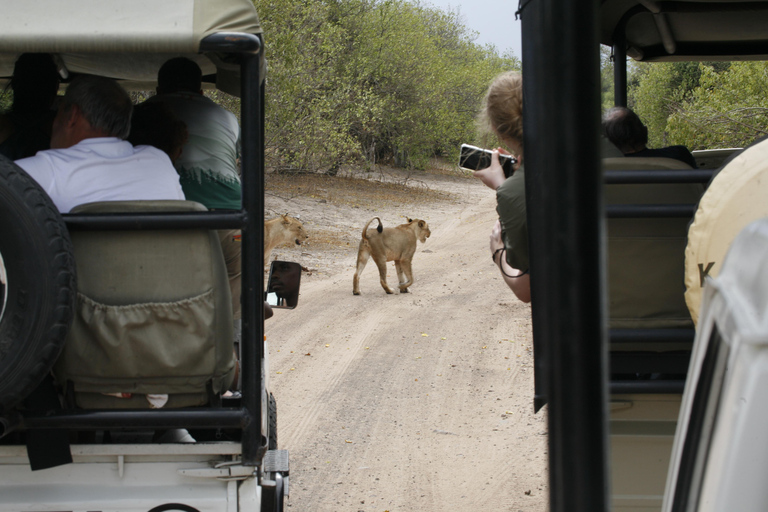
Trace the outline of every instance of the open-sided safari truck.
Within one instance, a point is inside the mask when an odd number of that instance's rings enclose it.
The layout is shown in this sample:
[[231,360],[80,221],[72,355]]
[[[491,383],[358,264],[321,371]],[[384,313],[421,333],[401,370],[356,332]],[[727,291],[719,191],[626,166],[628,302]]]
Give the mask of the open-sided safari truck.
[[626,56],[651,62],[765,59],[768,55],[768,3],[759,1],[635,0],[603,0],[599,2],[536,0],[520,4],[523,42],[526,163],[537,405],[549,404],[551,511],[660,510],[695,330],[684,296],[687,287],[700,286],[712,260],[696,260],[691,253],[687,230],[705,186],[711,191],[725,171],[709,184],[709,180],[733,149],[714,148],[698,155],[699,170],[657,164],[649,167],[631,158],[612,159],[600,148],[599,43],[614,48],[616,105],[627,105]]
[[[0,510],[241,511],[281,510],[288,487],[288,454],[276,446],[276,412],[267,388],[265,367],[263,245],[263,43],[258,17],[250,0],[180,0],[115,2],[45,0],[5,3],[0,24],[0,76],[8,79],[21,52],[52,53],[66,82],[79,73],[114,77],[129,89],[152,90],[160,65],[173,56],[187,56],[200,64],[206,84],[241,98],[242,164],[242,210],[210,211],[193,202],[143,202],[90,204],[62,216],[29,177],[5,158],[0,164],[0,479]],[[220,245],[214,229],[242,229],[242,352],[240,361],[241,393],[224,397],[236,374],[231,299]],[[159,442],[178,430],[194,437]]]

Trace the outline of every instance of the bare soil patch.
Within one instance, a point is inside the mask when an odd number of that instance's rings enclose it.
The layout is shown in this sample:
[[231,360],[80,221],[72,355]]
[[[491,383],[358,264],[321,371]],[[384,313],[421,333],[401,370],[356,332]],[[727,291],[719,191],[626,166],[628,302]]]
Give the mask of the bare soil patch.
[[[494,194],[479,182],[442,164],[425,173],[379,168],[372,172],[346,170],[337,176],[267,176],[267,214],[288,213],[301,219],[311,238],[300,247],[286,245],[275,250],[272,258],[296,260],[309,270],[302,275],[302,292],[297,310],[278,310],[266,325],[270,359],[270,386],[278,401],[278,444],[291,452],[290,509],[312,512],[546,511],[548,498],[546,410],[533,414],[533,361],[529,306],[520,303],[502,281],[489,256],[488,235],[496,219]],[[413,260],[414,281],[410,293],[387,295],[379,285],[377,268],[370,263],[361,277],[362,296],[352,296],[352,279],[361,229],[375,215],[391,226],[416,217],[428,222],[433,235],[418,248]],[[389,284],[397,282],[393,266],[389,263]]]

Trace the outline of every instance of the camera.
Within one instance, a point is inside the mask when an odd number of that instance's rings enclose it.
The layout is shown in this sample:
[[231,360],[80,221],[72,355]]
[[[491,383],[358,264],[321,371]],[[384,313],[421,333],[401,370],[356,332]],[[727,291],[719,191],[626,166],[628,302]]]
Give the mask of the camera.
[[[492,161],[492,152],[493,151],[462,143],[459,161],[459,167],[473,171],[484,169],[490,166]],[[505,178],[509,178],[514,172],[514,166],[517,162],[516,158],[505,154],[500,153],[498,157],[504,171]]]

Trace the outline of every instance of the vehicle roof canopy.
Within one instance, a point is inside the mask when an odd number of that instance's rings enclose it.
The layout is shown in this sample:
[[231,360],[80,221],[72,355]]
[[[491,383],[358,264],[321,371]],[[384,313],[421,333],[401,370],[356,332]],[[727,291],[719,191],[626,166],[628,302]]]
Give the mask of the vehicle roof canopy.
[[626,35],[628,56],[640,61],[744,60],[768,60],[768,3],[760,0],[602,0],[600,10],[600,43],[612,46],[619,40],[622,32]]
[[239,67],[223,54],[210,52],[200,55],[202,40],[215,33],[261,34],[262,30],[254,5],[250,0],[132,0],[128,2],[115,2],[100,0],[79,0],[75,2],[63,2],[59,0],[11,0],[3,4],[3,15],[0,19],[0,77],[7,78],[12,75],[14,63],[20,54],[27,52],[53,53],[63,73],[98,74],[126,81],[126,85],[137,88],[153,89],[159,67],[169,58],[184,55],[198,62],[207,81],[215,79],[217,88],[239,96]]

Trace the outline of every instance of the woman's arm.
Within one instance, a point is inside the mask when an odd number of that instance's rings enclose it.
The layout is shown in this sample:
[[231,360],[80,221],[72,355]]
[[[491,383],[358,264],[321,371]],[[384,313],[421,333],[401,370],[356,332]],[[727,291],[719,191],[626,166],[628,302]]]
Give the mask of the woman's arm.
[[504,244],[501,235],[501,229],[500,222],[497,221],[492,231],[490,238],[490,247],[494,263],[499,266],[503,279],[519,300],[525,303],[530,303],[531,299],[530,286],[530,275],[512,267],[506,262]]

